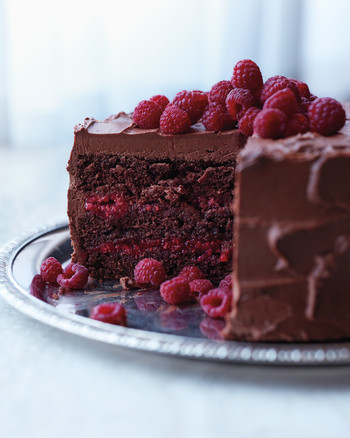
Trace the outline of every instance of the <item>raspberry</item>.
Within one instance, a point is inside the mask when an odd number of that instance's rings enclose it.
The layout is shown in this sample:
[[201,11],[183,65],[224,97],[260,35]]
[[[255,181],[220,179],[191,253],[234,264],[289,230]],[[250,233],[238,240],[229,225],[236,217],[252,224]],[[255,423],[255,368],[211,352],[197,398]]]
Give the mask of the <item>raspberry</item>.
[[189,282],[190,282],[197,279],[202,279],[206,276],[205,275],[198,267],[194,266],[186,266],[179,272],[178,277],[184,278]]
[[276,108],[284,112],[288,116],[292,114],[298,112],[299,106],[294,93],[290,88],[286,88],[277,91],[266,100],[264,104],[263,109],[270,108]]
[[209,316],[214,318],[223,317],[231,310],[232,293],[226,288],[220,287],[215,289],[210,290],[206,295],[202,296],[200,300],[200,304],[204,312]]
[[136,282],[140,285],[144,286],[150,284],[154,286],[159,286],[165,281],[166,275],[165,270],[161,262],[151,258],[146,258],[139,261],[136,266],[134,270],[134,277]]
[[43,295],[46,288],[46,284],[44,280],[41,275],[37,274],[33,277],[33,278],[30,285],[30,294],[36,298],[37,298],[44,301],[44,297]]
[[257,91],[262,87],[263,83],[261,72],[257,64],[249,59],[238,61],[233,70],[233,75],[231,79],[231,83],[233,87],[237,88],[241,88],[248,89],[252,91]]
[[308,131],[309,129],[309,120],[307,116],[303,114],[299,113],[296,113],[291,116],[290,117],[287,121],[286,127],[284,135],[286,137],[295,135],[299,133],[304,133]]
[[193,91],[189,91],[183,90],[176,95],[172,103],[187,113],[191,120],[191,124],[196,124],[201,117],[205,109],[208,104],[208,98],[206,93],[197,90]]
[[249,108],[255,105],[256,99],[253,93],[249,89],[236,88],[231,91],[228,95],[226,99],[226,106],[227,110],[231,117],[235,120],[239,120]]
[[220,104],[225,105],[225,103],[227,96],[233,88],[230,81],[224,80],[223,80],[213,85],[209,93],[209,101],[211,102],[215,102]]
[[269,78],[265,83],[262,89],[260,97],[261,102],[263,103],[276,92],[285,88],[289,88],[293,91],[298,102],[300,101],[300,94],[297,85],[291,80],[283,76],[278,75]]
[[298,89],[300,96],[305,98],[309,99],[311,94],[308,86],[306,83],[293,79],[290,79],[291,81],[295,83]]
[[163,111],[169,103],[169,99],[166,96],[162,95],[155,95],[150,98],[149,101],[156,103],[162,110]]
[[233,285],[232,278],[232,274],[227,274],[224,279],[220,281],[219,286],[219,287],[223,287],[227,288],[231,290]]
[[274,139],[279,138],[283,136],[286,124],[287,118],[285,114],[281,111],[277,109],[273,108],[263,109],[256,117],[253,125],[254,129],[254,133],[263,138],[269,138]]
[[57,276],[62,273],[63,269],[61,263],[60,263],[53,257],[49,257],[42,262],[40,269],[40,273],[45,282],[51,283],[55,283],[57,279]]
[[156,103],[149,100],[144,100],[139,102],[134,111],[133,116],[133,120],[135,124],[142,128],[147,129],[151,129],[158,128],[160,119],[162,113],[162,109]]
[[330,98],[326,97],[324,98],[318,98],[313,101],[310,105],[308,110],[308,114],[310,121],[310,130],[318,133],[325,136],[333,135],[344,126],[345,122],[345,112],[341,104],[337,100]]
[[76,263],[69,263],[64,269],[62,273],[58,275],[57,279],[57,283],[62,287],[68,289],[80,289],[84,287],[88,282],[89,272],[87,268],[83,266]]
[[100,304],[93,307],[90,314],[90,318],[103,322],[112,324],[117,325],[126,326],[126,311],[124,307],[119,303],[103,303],[105,304]]
[[190,118],[186,112],[181,109],[176,105],[170,104],[166,108],[160,118],[160,127],[163,133],[168,134],[178,134],[183,133],[189,130],[192,123]]
[[201,295],[208,293],[209,291],[210,290],[214,288],[214,286],[210,280],[204,279],[195,279],[189,282],[191,293],[197,293]]
[[229,115],[225,106],[214,102],[209,104],[203,114],[202,118],[202,122],[207,130],[218,131],[226,130],[231,129],[235,126],[235,123]]
[[308,99],[304,97],[301,97],[300,106],[300,112],[305,113],[309,112],[308,111],[309,105],[311,104],[311,100]]
[[165,282],[161,284],[160,289],[160,293],[162,297],[167,303],[175,305],[187,302],[190,297],[190,287],[188,281],[184,278],[180,277],[176,277],[172,279]]
[[240,132],[245,135],[248,136],[252,136],[253,134],[253,124],[256,117],[259,113],[261,111],[260,109],[255,107],[252,107],[247,110],[243,116],[239,121],[238,127]]

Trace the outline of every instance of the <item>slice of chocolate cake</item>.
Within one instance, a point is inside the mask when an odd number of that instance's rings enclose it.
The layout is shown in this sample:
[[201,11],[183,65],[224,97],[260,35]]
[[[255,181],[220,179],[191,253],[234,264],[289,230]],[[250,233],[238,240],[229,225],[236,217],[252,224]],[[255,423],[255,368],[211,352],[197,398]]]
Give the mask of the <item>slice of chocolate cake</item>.
[[236,177],[235,202],[234,293],[234,309],[228,319],[226,336],[233,339],[260,341],[300,341],[350,338],[350,182],[350,130],[348,121],[341,133],[328,137],[310,133],[277,140],[249,139],[240,156]]
[[68,196],[68,212],[71,235],[74,251],[72,260],[88,267],[92,275],[99,279],[113,279],[133,275],[134,266],[143,258],[150,257],[162,261],[169,277],[176,275],[186,265],[197,265],[211,280],[218,280],[231,271],[232,255],[233,214],[231,210],[237,154],[245,142],[245,137],[236,130],[215,133],[207,130],[199,123],[193,126],[190,131],[182,135],[164,135],[157,129],[142,129],[135,126],[130,116],[123,112],[104,121],[85,119],[83,124],[76,126],[74,144],[69,162],[70,184]]

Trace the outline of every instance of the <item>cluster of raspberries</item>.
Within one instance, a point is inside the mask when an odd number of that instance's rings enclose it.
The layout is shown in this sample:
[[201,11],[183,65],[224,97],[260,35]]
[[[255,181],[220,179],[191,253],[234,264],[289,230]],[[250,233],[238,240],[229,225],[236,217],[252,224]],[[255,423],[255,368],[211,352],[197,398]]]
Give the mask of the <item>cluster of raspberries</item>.
[[[76,290],[83,289],[87,284],[89,280],[89,272],[87,268],[76,263],[69,263],[64,269],[58,260],[53,257],[49,257],[42,262],[40,269],[40,274],[35,275],[32,280],[30,287],[30,293],[37,298],[45,301],[45,292],[48,286],[54,286],[59,287],[63,290]],[[90,316],[93,319],[118,325],[126,326],[126,310],[120,303],[105,303],[95,306],[91,309]]]
[[303,82],[283,76],[273,76],[263,82],[261,71],[257,64],[250,60],[241,60],[235,65],[231,81],[223,80],[215,84],[209,92],[195,91],[182,91],[177,94],[171,103],[165,95],[156,95],[147,100],[141,101],[136,107],[133,114],[133,120],[136,125],[145,129],[154,129],[159,128],[165,134],[178,134],[187,132],[191,126],[201,121],[205,128],[211,131],[220,131],[227,130],[237,127],[241,133],[247,136],[257,135],[262,138],[281,138],[311,131],[326,136],[332,135],[342,128],[345,122],[345,111],[339,102],[331,98],[318,98],[311,93],[307,84]]
[[174,305],[187,303],[198,299],[203,310],[208,316],[215,318],[222,318],[231,310],[232,300],[232,279],[231,275],[227,275],[216,288],[211,281],[205,278],[204,274],[197,266],[185,266],[176,277],[166,280],[166,275],[164,267],[162,263],[152,258],[146,258],[139,261],[134,270],[134,279],[138,287],[156,286],[160,288],[160,294],[165,302]]
[[61,287],[65,289],[80,289],[86,286],[89,278],[89,272],[87,268],[83,266],[76,263],[69,263],[64,269],[60,262],[53,257],[49,257],[42,262],[40,269],[40,275],[36,276],[46,283],[51,284],[57,284]]
[[[212,318],[224,318],[227,313],[231,311],[232,305],[232,275],[226,275],[216,288],[210,280],[205,278],[204,274],[197,266],[185,266],[176,277],[166,280],[166,273],[162,263],[152,258],[146,258],[139,261],[135,267],[134,274],[133,286],[143,288],[151,286],[160,287],[160,294],[165,302],[174,305],[184,304],[198,300],[204,312]],[[87,285],[89,278],[89,272],[87,268],[75,263],[69,263],[65,268],[53,257],[49,257],[41,263],[40,274],[35,275],[30,286],[30,293],[37,298],[45,300],[45,292],[48,285],[59,286],[65,290],[82,289]],[[116,302],[109,302],[96,305],[90,310],[90,318],[107,323],[123,326],[127,326],[127,312],[124,306]]]

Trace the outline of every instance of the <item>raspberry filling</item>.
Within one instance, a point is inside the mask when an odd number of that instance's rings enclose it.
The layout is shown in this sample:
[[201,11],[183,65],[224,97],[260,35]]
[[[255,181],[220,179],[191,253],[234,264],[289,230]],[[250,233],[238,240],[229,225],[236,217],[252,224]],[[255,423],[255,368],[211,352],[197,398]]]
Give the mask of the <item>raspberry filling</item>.
[[156,248],[164,251],[180,253],[184,255],[194,255],[199,263],[214,255],[218,256],[221,262],[225,263],[231,261],[232,247],[231,241],[226,241],[216,240],[206,241],[192,238],[187,240],[178,238],[150,239],[146,239],[141,240],[135,239],[118,239],[112,242],[105,242],[94,248],[90,248],[89,252],[107,254],[120,253],[131,256],[135,258],[140,258],[149,252],[152,253]]
[[[124,217],[133,211],[137,211],[137,213],[142,214],[149,212],[161,212],[169,208],[167,204],[163,202],[157,202],[150,204],[137,204],[135,200],[128,199],[122,194],[115,192],[109,192],[102,195],[94,193],[88,195],[85,201],[85,210],[90,213],[103,219],[119,219]],[[227,201],[226,196],[218,196],[217,198],[200,196],[197,200],[196,205],[203,211],[210,209],[218,209],[223,207]]]
[[85,210],[105,219],[113,217],[118,218],[122,217],[127,214],[131,207],[131,201],[127,200],[123,195],[116,193],[108,193],[104,195],[91,194],[86,198],[85,205]]

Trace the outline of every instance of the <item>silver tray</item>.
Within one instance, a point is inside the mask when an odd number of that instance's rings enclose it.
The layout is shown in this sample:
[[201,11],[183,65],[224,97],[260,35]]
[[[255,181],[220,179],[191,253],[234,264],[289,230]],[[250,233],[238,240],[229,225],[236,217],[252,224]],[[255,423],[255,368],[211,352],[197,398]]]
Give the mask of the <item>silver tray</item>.
[[[0,292],[6,301],[18,310],[44,323],[62,330],[97,341],[138,350],[195,359],[237,363],[280,365],[342,365],[350,364],[350,342],[338,343],[252,343],[225,341],[217,338],[222,322],[205,317],[197,304],[178,307],[167,305],[159,297],[159,292],[152,290],[136,290],[127,292],[111,281],[91,286],[86,290],[57,296],[49,290],[41,300],[29,294],[29,288],[33,276],[39,272],[41,263],[46,257],[53,256],[64,264],[69,261],[71,250],[68,227],[66,223],[60,223],[42,228],[16,238],[0,249]],[[108,301],[121,301],[128,309],[128,328],[102,323],[88,318],[89,310],[95,304]]]

